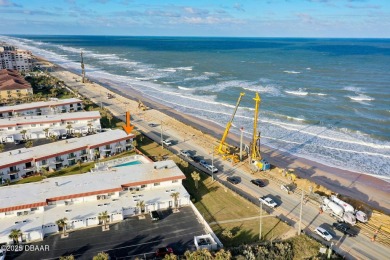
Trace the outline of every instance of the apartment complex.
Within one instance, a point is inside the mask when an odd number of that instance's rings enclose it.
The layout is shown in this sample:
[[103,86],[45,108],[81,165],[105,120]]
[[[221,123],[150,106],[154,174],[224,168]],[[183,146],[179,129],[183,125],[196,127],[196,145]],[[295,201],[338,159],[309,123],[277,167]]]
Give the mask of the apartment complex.
[[33,88],[32,90],[31,84],[26,81],[23,76],[20,75],[18,71],[14,70],[6,69],[2,69],[0,72],[0,99],[1,103],[6,103],[12,100],[20,100],[24,99],[28,97],[32,97],[33,93]]
[[59,137],[78,133],[82,135],[101,131],[100,119],[101,117],[99,111],[90,111],[86,112],[64,113],[59,114],[35,116],[16,117],[4,119],[0,119],[0,142],[4,143],[17,141],[20,140],[31,140],[53,136]]
[[[109,218],[109,223],[122,220],[126,217],[147,213],[151,211],[182,206],[190,204],[190,196],[182,185],[182,181],[185,176],[173,161],[166,161],[146,163],[138,158],[134,159],[139,163],[129,166],[119,165],[104,171],[46,179],[38,183],[33,183],[0,187],[0,243],[8,243],[12,241],[8,236],[12,229],[20,229],[23,235],[21,240],[27,242],[35,240],[41,240],[47,234],[58,232],[59,228],[55,221],[67,217],[67,230],[99,225],[99,213],[107,211]],[[142,208],[138,205],[141,200],[145,204]],[[176,200],[173,194],[177,196]]]
[[33,61],[32,54],[30,51],[18,49],[17,47],[8,45],[4,43],[0,43],[0,69],[8,69],[22,71],[28,71],[32,70],[33,66]]
[[41,172],[42,168],[49,171],[55,171],[76,164],[79,160],[83,162],[96,160],[96,159],[108,157],[132,148],[133,134],[127,135],[123,130],[114,130],[78,138],[74,138],[29,148],[24,148],[7,152],[0,153],[0,182],[4,183],[6,180],[15,181],[26,176]]
[[54,98],[48,101],[44,101],[28,103],[20,104],[12,106],[6,106],[0,107],[0,119],[3,118],[13,117],[20,116],[43,115],[49,115],[61,113],[67,113],[72,112],[79,111],[83,110],[82,100],[76,98],[62,99],[58,99]]

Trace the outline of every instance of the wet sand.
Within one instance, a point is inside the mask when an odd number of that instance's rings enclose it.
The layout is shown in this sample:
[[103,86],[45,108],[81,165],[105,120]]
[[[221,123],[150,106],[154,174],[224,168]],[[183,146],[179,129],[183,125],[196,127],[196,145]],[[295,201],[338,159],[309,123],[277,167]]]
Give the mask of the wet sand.
[[[272,149],[263,145],[262,147],[262,156],[268,160],[271,164],[281,168],[294,168],[297,175],[302,178],[306,178],[337,193],[348,196],[365,203],[390,215],[390,182],[372,176],[328,166],[314,161],[298,157]],[[142,115],[157,120],[163,120],[174,128],[183,130],[188,137],[193,137],[192,140],[199,140],[198,144],[204,144],[206,150],[216,143],[223,133],[224,129],[217,124],[188,115],[179,112],[169,107],[165,106],[146,97],[133,89],[126,89],[126,93],[112,82],[106,81],[102,81],[98,82],[94,81],[94,84],[85,84],[86,87],[92,87],[96,89],[96,93],[105,93],[110,90],[122,96],[117,97],[115,101],[123,103],[127,102],[127,107],[132,111],[139,111],[137,100],[142,100],[144,104],[153,109],[142,112],[136,112]],[[58,71],[67,71],[64,75],[68,80],[73,81],[77,78],[80,82],[80,76],[56,65]],[[239,146],[239,136],[230,133],[227,142],[232,145]],[[249,144],[249,139],[244,141]],[[160,112],[164,114],[160,116]]]

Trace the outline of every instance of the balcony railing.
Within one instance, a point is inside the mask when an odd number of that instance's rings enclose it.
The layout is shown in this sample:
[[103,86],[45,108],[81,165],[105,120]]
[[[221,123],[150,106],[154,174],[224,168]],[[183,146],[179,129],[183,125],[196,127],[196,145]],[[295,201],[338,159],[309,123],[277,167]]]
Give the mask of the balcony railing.
[[28,167],[24,167],[24,170],[27,171],[33,171],[37,168],[34,166],[30,166]]
[[61,159],[56,158],[54,162],[57,164],[61,163],[65,160]]
[[76,155],[74,154],[70,154],[69,156],[68,154],[68,159],[72,159],[76,158]]
[[18,168],[10,170],[9,169],[8,174],[14,174],[19,172],[21,170]]

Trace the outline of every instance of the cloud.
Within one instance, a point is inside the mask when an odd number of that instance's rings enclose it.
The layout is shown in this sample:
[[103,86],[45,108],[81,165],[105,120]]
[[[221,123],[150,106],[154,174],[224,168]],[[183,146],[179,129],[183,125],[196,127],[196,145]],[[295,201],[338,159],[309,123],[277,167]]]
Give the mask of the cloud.
[[245,12],[245,11],[242,5],[238,3],[235,3],[233,7],[235,9],[239,11]]
[[209,14],[209,11],[205,9],[201,9],[192,7],[184,7],[183,10],[187,13],[191,15],[196,15],[203,16]]
[[307,23],[311,24],[315,22],[314,21],[315,19],[310,15],[306,13],[299,13],[295,15],[299,18],[300,18],[300,19],[303,23]]
[[0,0],[0,6],[11,7],[22,7],[21,5],[17,4],[14,3],[8,0]]

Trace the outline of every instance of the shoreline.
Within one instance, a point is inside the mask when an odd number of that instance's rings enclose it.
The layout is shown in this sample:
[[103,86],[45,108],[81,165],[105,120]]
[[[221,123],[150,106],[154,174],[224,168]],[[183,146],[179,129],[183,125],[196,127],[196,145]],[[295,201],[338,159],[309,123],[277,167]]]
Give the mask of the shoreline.
[[[387,200],[390,195],[390,183],[382,179],[370,175],[337,168],[325,165],[315,161],[296,156],[262,145],[262,154],[271,164],[281,168],[294,168],[295,172],[298,176],[312,181],[327,188],[332,191],[361,201],[390,215],[390,201]],[[211,136],[211,139],[219,140],[224,131],[224,128],[214,123],[190,115],[184,114],[169,107],[159,103],[145,96],[130,86],[127,94],[114,82],[98,80],[92,79],[93,83],[118,94],[128,99],[137,102],[139,98],[143,103],[152,109],[157,110],[169,117],[174,119],[201,132],[204,137]],[[62,70],[67,71],[79,77],[79,71],[65,68],[44,58],[35,56],[38,59],[55,66],[57,70]],[[228,144],[238,146],[240,138],[237,134],[229,133],[227,140]]]

